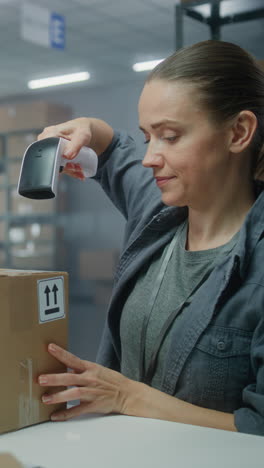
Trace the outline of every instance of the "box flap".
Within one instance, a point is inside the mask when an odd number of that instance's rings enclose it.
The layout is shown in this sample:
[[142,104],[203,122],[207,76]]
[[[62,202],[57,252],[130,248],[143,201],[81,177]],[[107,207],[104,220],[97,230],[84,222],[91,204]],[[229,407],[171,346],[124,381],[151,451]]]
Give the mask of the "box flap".
[[61,275],[63,272],[65,275],[65,272],[57,271],[37,270],[28,270],[10,269],[0,269],[0,277],[10,277],[25,276],[38,275],[38,274],[43,276],[43,274],[52,274],[52,276],[57,275]]

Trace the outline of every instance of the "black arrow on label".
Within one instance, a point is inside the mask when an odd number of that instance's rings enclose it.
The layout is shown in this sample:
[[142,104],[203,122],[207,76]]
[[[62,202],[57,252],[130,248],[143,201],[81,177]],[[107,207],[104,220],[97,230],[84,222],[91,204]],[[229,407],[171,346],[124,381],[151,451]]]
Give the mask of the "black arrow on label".
[[47,306],[49,306],[49,299],[50,289],[47,285],[44,292],[46,294],[46,298]]
[[56,284],[54,284],[52,291],[54,294],[54,304],[57,304],[57,296],[58,286],[57,288]]

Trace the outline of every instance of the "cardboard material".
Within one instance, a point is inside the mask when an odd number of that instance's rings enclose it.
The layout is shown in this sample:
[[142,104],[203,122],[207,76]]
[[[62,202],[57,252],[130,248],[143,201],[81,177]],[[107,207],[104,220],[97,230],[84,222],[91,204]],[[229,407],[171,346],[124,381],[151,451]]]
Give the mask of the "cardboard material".
[[51,413],[66,405],[44,405],[41,400],[43,393],[51,393],[59,389],[45,389],[39,386],[36,379],[40,373],[66,372],[65,366],[61,364],[47,352],[47,343],[54,342],[67,349],[68,295],[68,275],[64,272],[51,272],[12,270],[0,270],[1,323],[0,334],[1,377],[0,398],[0,434],[49,420]]
[[32,129],[41,130],[46,126],[57,124],[70,119],[72,112],[70,107],[64,105],[43,101],[39,101],[35,101],[17,102],[13,104],[0,106],[0,133],[19,130],[28,130]]
[[0,468],[23,468],[23,465],[14,457],[10,454],[6,453],[1,453],[0,456]]

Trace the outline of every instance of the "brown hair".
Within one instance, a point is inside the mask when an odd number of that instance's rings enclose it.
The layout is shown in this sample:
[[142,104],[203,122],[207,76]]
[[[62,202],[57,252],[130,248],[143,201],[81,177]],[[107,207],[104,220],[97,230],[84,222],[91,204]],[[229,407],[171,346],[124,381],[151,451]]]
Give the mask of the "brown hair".
[[199,89],[201,102],[207,109],[213,120],[218,124],[234,117],[243,110],[250,110],[256,115],[258,123],[252,144],[252,168],[255,178],[264,175],[264,155],[262,151],[264,140],[264,74],[251,55],[237,45],[228,42],[213,40],[207,40],[179,50],[163,61],[151,71],[146,82],[156,79],[160,79],[168,81],[174,81],[178,80],[195,85]]

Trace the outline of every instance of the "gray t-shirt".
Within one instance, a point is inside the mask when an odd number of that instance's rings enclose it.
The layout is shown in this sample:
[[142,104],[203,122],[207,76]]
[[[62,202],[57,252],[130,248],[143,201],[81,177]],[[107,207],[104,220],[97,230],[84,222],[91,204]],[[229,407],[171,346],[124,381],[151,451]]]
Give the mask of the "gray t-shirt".
[[[145,348],[145,369],[147,369],[156,343],[162,327],[169,316],[189,295],[208,272],[226,255],[230,252],[235,245],[238,237],[238,233],[226,244],[216,248],[200,251],[189,251],[185,250],[187,230],[187,222],[183,222],[179,227],[176,233],[177,239],[155,302],[147,326]],[[152,261],[143,268],[137,277],[123,309],[120,325],[121,343],[121,372],[126,376],[134,380],[139,380],[140,344],[144,317],[148,313],[151,294],[162,263],[170,244],[167,244],[165,248],[152,257]],[[177,316],[159,350],[157,366],[151,384],[155,388],[160,389],[163,375],[163,365],[170,343],[172,330],[180,335],[186,320],[192,320],[188,313],[188,306]]]

